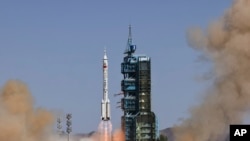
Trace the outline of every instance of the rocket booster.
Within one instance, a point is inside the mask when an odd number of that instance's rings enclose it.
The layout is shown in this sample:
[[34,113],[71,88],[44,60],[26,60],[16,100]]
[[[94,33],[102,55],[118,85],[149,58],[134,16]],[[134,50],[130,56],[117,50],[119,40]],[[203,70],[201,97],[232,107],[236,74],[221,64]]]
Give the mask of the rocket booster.
[[101,117],[103,121],[107,121],[110,120],[110,101],[108,97],[108,59],[106,54],[106,50],[104,50],[103,65],[103,98],[101,104]]

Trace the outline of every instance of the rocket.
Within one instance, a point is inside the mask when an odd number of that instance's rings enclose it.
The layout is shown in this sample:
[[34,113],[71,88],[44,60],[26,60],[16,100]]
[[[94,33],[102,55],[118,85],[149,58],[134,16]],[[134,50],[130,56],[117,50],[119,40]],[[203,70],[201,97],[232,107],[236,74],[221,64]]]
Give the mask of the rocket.
[[107,121],[110,120],[110,101],[108,97],[108,60],[106,52],[106,50],[104,50],[103,65],[103,98],[101,104],[101,118],[103,121]]

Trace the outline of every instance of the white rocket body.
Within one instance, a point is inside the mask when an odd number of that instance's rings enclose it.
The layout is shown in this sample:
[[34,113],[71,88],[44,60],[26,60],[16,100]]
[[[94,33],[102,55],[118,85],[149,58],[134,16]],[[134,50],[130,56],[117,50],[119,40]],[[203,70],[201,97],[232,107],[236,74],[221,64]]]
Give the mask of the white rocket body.
[[106,54],[106,50],[104,51],[103,66],[103,98],[101,104],[101,117],[103,121],[107,121],[110,120],[110,114],[111,116],[110,107],[110,101],[108,97],[108,59]]

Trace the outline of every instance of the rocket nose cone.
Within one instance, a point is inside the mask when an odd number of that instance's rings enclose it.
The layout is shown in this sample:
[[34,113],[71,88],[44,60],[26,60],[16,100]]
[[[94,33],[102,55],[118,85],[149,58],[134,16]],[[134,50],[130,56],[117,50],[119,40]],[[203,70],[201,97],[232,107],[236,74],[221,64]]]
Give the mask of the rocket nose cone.
[[105,53],[103,59],[106,60],[108,59],[106,54]]

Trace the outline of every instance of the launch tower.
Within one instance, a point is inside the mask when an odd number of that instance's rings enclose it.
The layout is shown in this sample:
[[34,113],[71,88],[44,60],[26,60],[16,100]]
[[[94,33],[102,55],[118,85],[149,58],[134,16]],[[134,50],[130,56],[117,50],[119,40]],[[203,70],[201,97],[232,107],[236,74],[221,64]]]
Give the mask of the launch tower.
[[136,50],[136,45],[133,45],[132,41],[132,37],[131,26],[129,26],[129,33],[126,50],[124,51],[125,56],[121,65],[121,72],[124,77],[121,83],[121,89],[124,95],[124,96],[121,100],[121,107],[125,114],[121,117],[122,121],[122,128],[125,134],[125,141],[157,141],[159,138],[158,126],[154,112],[151,111],[151,72],[150,57],[143,55],[135,55],[134,53]]

